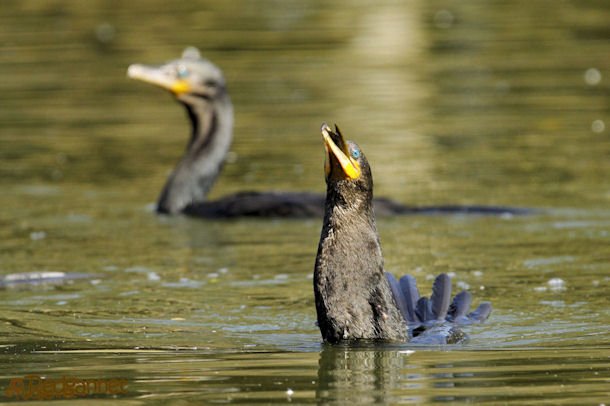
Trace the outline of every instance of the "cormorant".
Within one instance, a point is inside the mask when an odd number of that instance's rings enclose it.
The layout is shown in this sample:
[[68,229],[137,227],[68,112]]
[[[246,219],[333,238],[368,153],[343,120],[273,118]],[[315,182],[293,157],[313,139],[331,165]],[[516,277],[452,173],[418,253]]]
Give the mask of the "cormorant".
[[325,171],[327,187],[324,218],[314,271],[314,290],[318,324],[324,341],[332,343],[359,340],[411,341],[425,343],[448,343],[461,341],[464,336],[456,325],[486,320],[491,311],[491,305],[487,302],[482,303],[474,312],[467,314],[471,300],[470,294],[465,290],[451,299],[451,280],[446,274],[439,275],[434,282],[431,298],[420,297],[413,276],[404,276],[398,281],[390,274],[384,271],[384,263],[373,208],[373,181],[370,167],[364,154],[357,144],[345,140],[337,127],[333,130],[325,124],[321,128],[326,152]]
[[[206,201],[207,195],[220,173],[231,144],[233,129],[233,108],[222,71],[210,61],[202,58],[197,48],[189,47],[183,52],[182,57],[159,66],[135,64],[128,67],[128,77],[149,83],[170,91],[185,108],[191,124],[191,135],[185,153],[170,175],[161,193],[156,206],[158,212],[169,214],[183,213],[194,216],[211,218],[244,216],[307,217],[321,217],[324,212],[324,195],[305,192],[262,192],[248,191],[226,196],[214,201]],[[409,207],[388,199],[375,199],[375,208],[377,215],[426,213],[522,214],[526,211],[522,209],[489,206],[459,206]]]

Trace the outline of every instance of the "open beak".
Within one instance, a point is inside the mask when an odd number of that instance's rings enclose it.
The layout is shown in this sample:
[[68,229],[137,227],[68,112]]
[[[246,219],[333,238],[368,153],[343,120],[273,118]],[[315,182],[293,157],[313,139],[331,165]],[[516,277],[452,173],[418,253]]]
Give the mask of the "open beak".
[[138,64],[133,64],[129,66],[127,73],[128,77],[134,79],[149,83],[170,91],[178,96],[191,90],[189,83],[185,80],[181,79],[177,79],[165,73],[161,68]]
[[360,177],[361,171],[359,163],[349,156],[348,146],[337,126],[334,131],[325,123],[321,126],[321,132],[323,137],[326,154],[325,171],[327,178],[333,170],[333,165],[336,167],[338,165],[341,169],[344,178],[353,180]]

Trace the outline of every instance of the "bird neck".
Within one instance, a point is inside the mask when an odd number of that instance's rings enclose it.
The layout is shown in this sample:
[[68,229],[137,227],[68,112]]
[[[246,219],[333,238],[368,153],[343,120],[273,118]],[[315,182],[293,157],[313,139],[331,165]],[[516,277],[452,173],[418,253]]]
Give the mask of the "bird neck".
[[405,340],[406,329],[391,294],[390,289],[384,274],[383,258],[370,199],[358,200],[352,199],[348,201],[330,187],[327,192],[325,217],[320,239],[314,272],[314,290],[319,326],[324,340],[332,342],[356,339],[374,339]]
[[365,201],[349,202],[329,188],[325,204],[325,214],[317,255],[315,272],[324,277],[329,283],[342,282],[344,278],[355,276],[359,279],[378,273],[379,269],[383,269],[383,259],[381,251],[381,247],[371,204]]
[[233,121],[233,110],[230,98],[226,94],[214,101],[197,96],[186,95],[180,100],[185,107],[191,124],[191,135],[185,153],[169,177],[158,200],[157,208],[159,212],[175,214],[181,211],[190,205],[205,202],[208,193],[219,175],[232,141]]
[[372,206],[372,195],[362,199],[353,199],[336,190],[336,188],[328,187],[325,202],[325,214],[324,218],[321,242],[326,242],[328,237],[338,235],[353,243],[359,240],[372,235],[376,236],[378,241],[375,219]]

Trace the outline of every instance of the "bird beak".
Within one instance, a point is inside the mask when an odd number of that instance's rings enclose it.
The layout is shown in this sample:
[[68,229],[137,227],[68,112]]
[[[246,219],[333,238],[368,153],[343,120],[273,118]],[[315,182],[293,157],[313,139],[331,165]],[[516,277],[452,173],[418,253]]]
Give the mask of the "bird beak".
[[139,64],[131,64],[128,69],[127,74],[129,78],[146,82],[170,91],[177,96],[190,91],[191,87],[187,81],[182,79],[177,79],[168,75],[158,68]]
[[349,156],[348,146],[338,128],[334,132],[325,122],[320,129],[323,137],[326,154],[325,169],[326,176],[330,176],[333,161],[338,163],[342,170],[342,171],[346,178],[353,180],[360,177],[361,171],[359,163]]

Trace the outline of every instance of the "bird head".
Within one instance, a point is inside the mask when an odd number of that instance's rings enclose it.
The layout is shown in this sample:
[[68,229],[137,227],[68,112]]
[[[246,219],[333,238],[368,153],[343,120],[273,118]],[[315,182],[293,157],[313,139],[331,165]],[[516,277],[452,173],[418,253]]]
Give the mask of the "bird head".
[[345,140],[339,129],[335,124],[335,130],[333,130],[324,122],[321,129],[326,154],[325,165],[325,173],[327,185],[341,194],[347,200],[361,200],[363,195],[372,198],[372,194],[373,184],[371,171],[367,160],[363,152],[357,144],[349,140]]
[[194,97],[212,100],[225,93],[225,80],[221,70],[211,62],[201,57],[199,50],[193,47],[187,47],[180,58],[173,60],[159,66],[153,66],[138,64],[133,64],[129,66],[127,74],[129,78],[149,83],[169,91],[179,100],[185,101],[190,97]]

